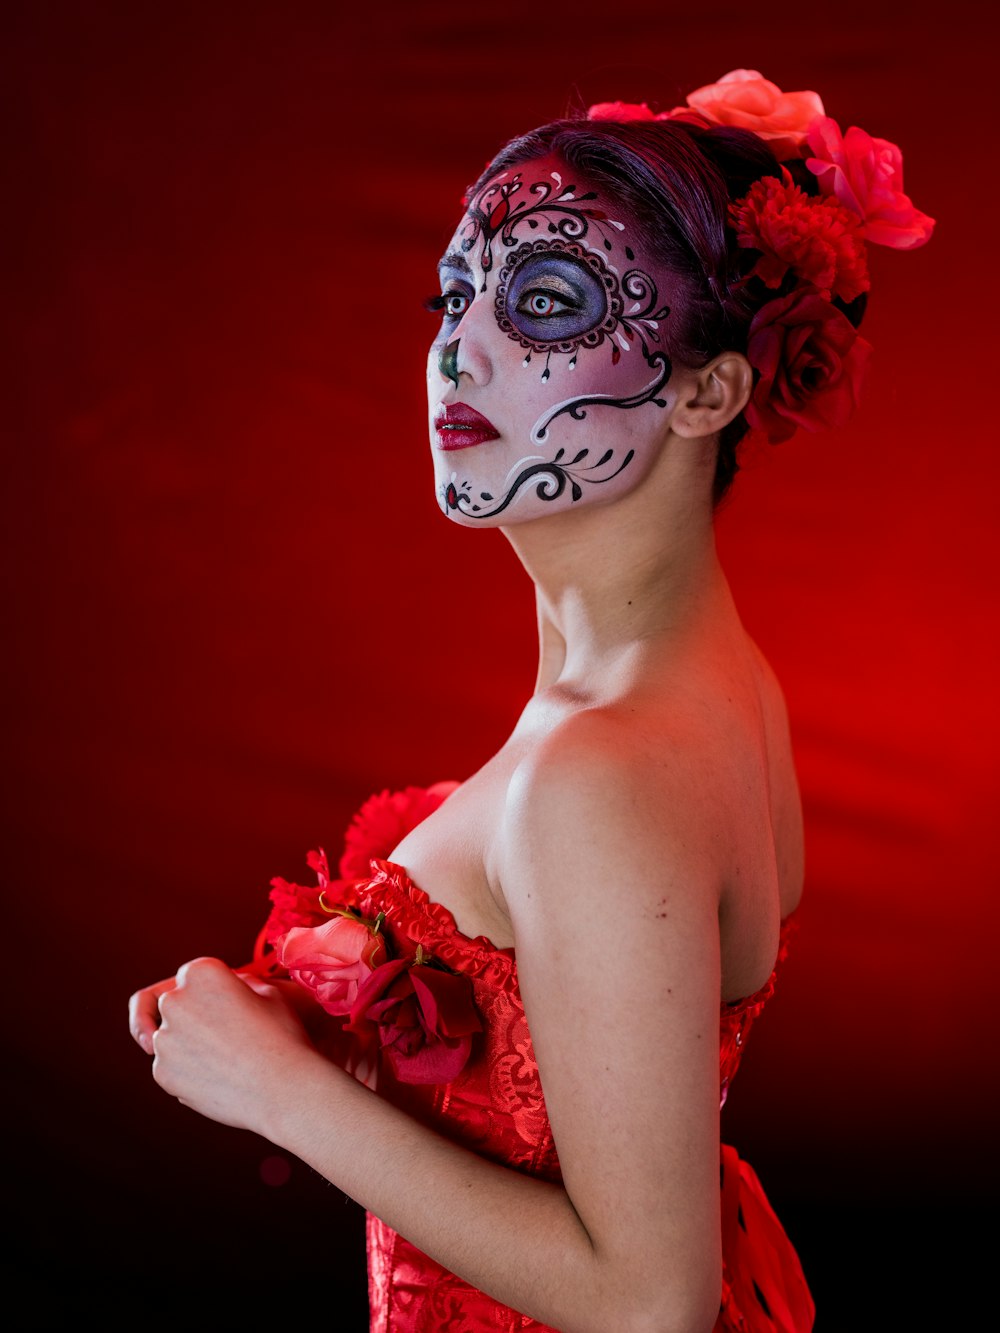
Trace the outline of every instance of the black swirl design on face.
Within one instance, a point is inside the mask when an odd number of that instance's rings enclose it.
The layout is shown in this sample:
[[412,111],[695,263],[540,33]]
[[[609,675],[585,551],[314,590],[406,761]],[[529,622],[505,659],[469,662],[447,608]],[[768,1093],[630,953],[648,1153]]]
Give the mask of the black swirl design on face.
[[458,482],[455,478],[439,486],[438,492],[444,512],[458,511],[466,516],[480,519],[491,518],[505,511],[525,487],[537,481],[535,492],[539,499],[550,502],[559,498],[569,486],[572,501],[576,502],[584,496],[584,485],[601,484],[611,480],[626,468],[634,457],[634,450],[630,449],[620,463],[610,471],[605,470],[614,460],[614,449],[606,449],[596,461],[586,463],[591,451],[585,447],[568,459],[564,448],[559,449],[552,460],[544,461],[525,460],[525,464],[516,468],[504,494],[498,502],[492,493],[480,492],[477,498],[469,481]]
[[487,277],[494,264],[493,246],[498,237],[504,248],[512,248],[518,243],[513,231],[523,223],[530,231],[543,227],[548,234],[568,240],[583,240],[593,227],[599,232],[604,248],[611,251],[613,231],[624,231],[624,225],[595,205],[596,192],[588,191],[578,194],[574,184],[563,185],[561,176],[556,172],[548,179],[533,182],[526,190],[521,174],[517,172],[512,176],[505,173],[488,182],[470,204],[461,233],[460,244],[462,252],[467,252],[482,241],[480,261],[483,273],[482,291],[486,290]]
[[498,275],[494,307],[499,329],[530,351],[570,353],[599,346],[614,330],[623,314],[623,299],[618,280],[601,255],[570,241],[540,239],[517,246]]
[[531,439],[534,444],[541,444],[546,438],[552,422],[562,415],[568,415],[574,420],[584,420],[588,407],[597,405],[628,409],[651,403],[661,408],[666,406],[665,400],[659,396],[672,374],[672,364],[664,349],[650,347],[652,342],[659,342],[659,325],[669,314],[669,306],[660,304],[656,285],[651,276],[639,269],[631,269],[621,279],[621,292],[631,303],[627,311],[620,314],[609,334],[612,344],[612,363],[617,364],[623,351],[631,351],[636,346],[647,365],[655,372],[652,379],[638,392],[630,395],[596,394],[571,397],[555,405],[542,416],[532,430]]

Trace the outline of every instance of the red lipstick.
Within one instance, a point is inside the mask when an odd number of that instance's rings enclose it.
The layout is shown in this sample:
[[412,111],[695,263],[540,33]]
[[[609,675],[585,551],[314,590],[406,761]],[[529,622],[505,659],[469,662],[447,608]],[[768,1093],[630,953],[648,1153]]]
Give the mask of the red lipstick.
[[465,404],[455,403],[439,409],[435,417],[435,427],[437,447],[446,451],[468,448],[499,438],[500,432],[481,414]]

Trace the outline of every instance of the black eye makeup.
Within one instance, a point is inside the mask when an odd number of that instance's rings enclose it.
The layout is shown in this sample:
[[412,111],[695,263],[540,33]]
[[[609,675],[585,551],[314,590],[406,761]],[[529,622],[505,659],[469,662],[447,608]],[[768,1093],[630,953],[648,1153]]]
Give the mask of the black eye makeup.
[[501,330],[529,350],[572,352],[583,346],[597,346],[615,326],[623,305],[616,276],[598,254],[569,241],[539,240],[517,246],[498,275],[494,314]]

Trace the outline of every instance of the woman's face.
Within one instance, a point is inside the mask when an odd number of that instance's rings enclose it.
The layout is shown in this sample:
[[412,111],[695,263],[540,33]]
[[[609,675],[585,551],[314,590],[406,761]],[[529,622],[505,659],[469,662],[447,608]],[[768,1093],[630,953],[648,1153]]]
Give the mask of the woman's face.
[[441,294],[431,302],[443,319],[428,358],[429,422],[438,499],[444,514],[467,526],[503,526],[585,504],[610,501],[636,486],[647,473],[663,441],[673,397],[664,326],[670,312],[666,294],[675,287],[669,271],[646,250],[612,198],[595,191],[554,156],[497,173],[472,200],[440,264]]

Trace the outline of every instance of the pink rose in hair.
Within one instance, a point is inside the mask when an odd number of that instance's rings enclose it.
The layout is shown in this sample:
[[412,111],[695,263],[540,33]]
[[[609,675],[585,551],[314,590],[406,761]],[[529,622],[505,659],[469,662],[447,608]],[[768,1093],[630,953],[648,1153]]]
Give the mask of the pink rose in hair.
[[871,242],[902,249],[916,248],[929,240],[935,224],[934,219],[916,209],[903,190],[902,156],[898,146],[888,141],[870,136],[866,131],[852,125],[843,135],[834,119],[824,116],[813,123],[808,134],[808,144],[814,155],[806,158],[806,164],[816,177],[822,194],[835,197],[862,219],[861,235]]
[[746,355],[759,376],[744,414],[751,427],[763,430],[771,444],[791,438],[797,425],[811,431],[843,425],[858,402],[861,384],[871,348],[841,311],[812,289],[805,288],[769,302],[758,311],[751,324]]
[[767,141],[780,161],[798,157],[812,120],[825,114],[820,96],[811,90],[786,93],[755,70],[737,69],[725,75],[716,83],[702,87],[687,95],[687,103],[712,123],[749,129]]

